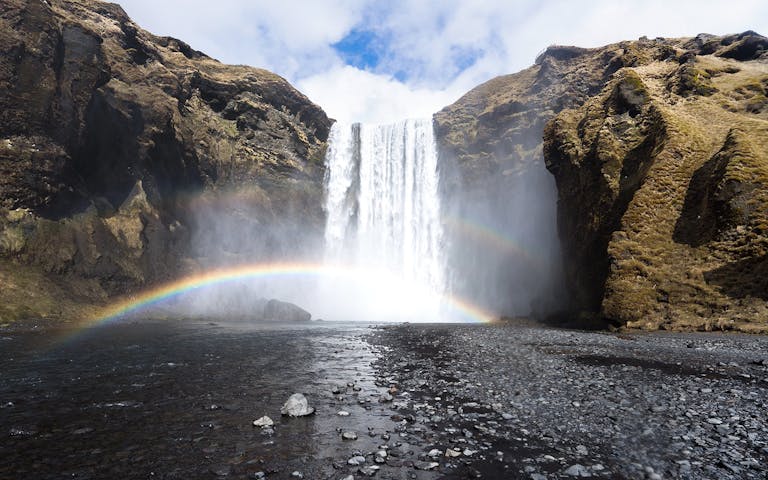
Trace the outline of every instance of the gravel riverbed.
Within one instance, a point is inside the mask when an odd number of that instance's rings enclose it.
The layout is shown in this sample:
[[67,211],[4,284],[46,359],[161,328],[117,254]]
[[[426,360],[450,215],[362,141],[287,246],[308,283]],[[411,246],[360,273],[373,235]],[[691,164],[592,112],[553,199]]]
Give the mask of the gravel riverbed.
[[[0,478],[273,479],[452,479],[665,478],[708,479],[768,478],[768,337],[721,334],[618,334],[560,330],[528,324],[475,325],[421,324],[373,326],[319,322],[294,326],[172,322],[126,322],[82,332],[15,328],[0,331]],[[280,415],[281,406],[294,393],[304,393],[314,414],[295,418]]]

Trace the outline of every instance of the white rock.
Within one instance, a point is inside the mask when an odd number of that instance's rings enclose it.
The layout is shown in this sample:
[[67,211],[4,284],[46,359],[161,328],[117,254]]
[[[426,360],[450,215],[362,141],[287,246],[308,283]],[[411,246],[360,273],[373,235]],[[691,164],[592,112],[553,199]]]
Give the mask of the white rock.
[[297,393],[290,396],[281,409],[281,414],[294,417],[310,415],[310,414],[314,413],[314,408],[310,407],[306,398],[303,394]]
[[457,457],[461,455],[461,452],[457,450],[455,450],[448,448],[447,450],[446,448],[445,456],[448,457]]
[[589,471],[585,466],[579,464],[575,464],[570,467],[564,472],[567,475],[577,477],[591,477],[591,473]]
[[351,414],[347,411],[341,410],[342,411],[338,411],[337,414],[339,416],[343,416],[345,417],[350,415]]
[[253,420],[253,425],[259,427],[269,427],[274,425],[274,423],[272,419],[268,416],[264,416],[254,421]]
[[431,457],[436,458],[434,457],[439,457],[442,453],[439,449],[433,449],[428,452],[428,456]]

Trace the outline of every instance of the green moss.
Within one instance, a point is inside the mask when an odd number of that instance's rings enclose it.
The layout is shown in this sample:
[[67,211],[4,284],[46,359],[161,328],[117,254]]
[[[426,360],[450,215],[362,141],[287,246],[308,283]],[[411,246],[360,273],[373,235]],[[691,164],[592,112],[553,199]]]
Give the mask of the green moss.
[[683,96],[690,96],[694,95],[709,96],[717,92],[717,88],[712,83],[711,78],[711,74],[704,70],[697,68],[692,65],[684,65],[678,69],[677,76],[677,93]]

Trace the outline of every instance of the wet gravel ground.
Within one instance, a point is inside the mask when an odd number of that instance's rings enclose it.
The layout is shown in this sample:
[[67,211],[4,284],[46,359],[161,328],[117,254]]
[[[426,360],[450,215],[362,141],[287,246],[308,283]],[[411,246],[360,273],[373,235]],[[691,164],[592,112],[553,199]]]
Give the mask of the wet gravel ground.
[[435,450],[433,459],[446,478],[630,478],[738,479],[768,478],[768,338],[742,335],[706,334],[613,334],[558,330],[522,325],[409,325],[381,328],[369,341],[378,346],[379,359],[375,364],[379,386],[396,385],[400,393],[392,404],[404,419],[399,427],[407,434],[426,439],[421,451]]
[[[768,478],[768,337],[713,334],[613,334],[557,330],[527,325],[404,325],[375,327],[319,322],[301,326],[211,324],[203,322],[144,322],[117,324],[81,333],[51,330],[0,329],[0,479],[155,479],[271,478],[280,479],[352,479],[521,478],[538,480],[549,478]],[[317,412],[309,417],[283,418],[279,409],[292,393],[304,393]],[[252,421],[266,415],[276,422],[273,427],[254,427]]]

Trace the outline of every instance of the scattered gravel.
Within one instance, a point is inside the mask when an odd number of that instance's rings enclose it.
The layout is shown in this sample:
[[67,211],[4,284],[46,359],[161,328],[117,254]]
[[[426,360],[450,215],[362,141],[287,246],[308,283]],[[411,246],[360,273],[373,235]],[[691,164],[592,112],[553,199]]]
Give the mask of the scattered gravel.
[[[379,387],[399,390],[391,406],[395,418],[402,419],[397,432],[411,439],[418,437],[447,452],[439,467],[452,478],[477,475],[487,478],[643,478],[728,479],[768,478],[768,370],[763,359],[768,348],[768,337],[724,334],[630,333],[615,334],[560,330],[522,325],[404,325],[379,328],[368,341],[378,346],[379,359],[376,363]],[[424,452],[427,459],[435,452],[431,447]]]

